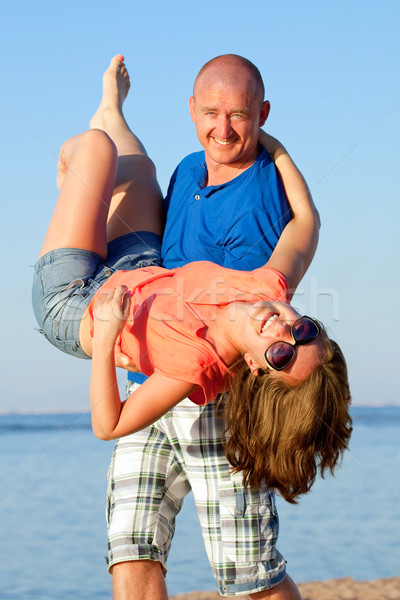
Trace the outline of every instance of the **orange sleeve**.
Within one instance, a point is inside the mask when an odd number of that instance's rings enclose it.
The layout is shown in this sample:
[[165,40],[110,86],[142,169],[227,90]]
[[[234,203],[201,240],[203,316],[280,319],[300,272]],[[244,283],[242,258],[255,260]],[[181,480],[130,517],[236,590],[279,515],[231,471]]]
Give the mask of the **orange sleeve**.
[[271,299],[286,303],[289,303],[289,290],[287,281],[284,275],[276,269],[265,266],[254,270],[251,273],[267,291]]

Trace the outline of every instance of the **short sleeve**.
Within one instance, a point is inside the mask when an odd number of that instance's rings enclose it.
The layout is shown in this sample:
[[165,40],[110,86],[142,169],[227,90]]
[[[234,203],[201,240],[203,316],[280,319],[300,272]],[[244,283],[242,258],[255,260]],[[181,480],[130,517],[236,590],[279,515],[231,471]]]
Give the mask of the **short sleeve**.
[[217,396],[219,394],[225,391],[229,388],[229,384],[231,380],[231,375],[228,369],[222,370],[216,362],[211,364],[199,374],[199,379],[198,386],[189,397],[196,405],[204,405],[214,400]]
[[258,283],[259,281],[260,289],[260,293],[264,289],[268,289],[268,294],[271,300],[275,300],[280,302],[289,303],[289,290],[287,281],[284,275],[276,269],[265,266],[254,270],[250,273]]

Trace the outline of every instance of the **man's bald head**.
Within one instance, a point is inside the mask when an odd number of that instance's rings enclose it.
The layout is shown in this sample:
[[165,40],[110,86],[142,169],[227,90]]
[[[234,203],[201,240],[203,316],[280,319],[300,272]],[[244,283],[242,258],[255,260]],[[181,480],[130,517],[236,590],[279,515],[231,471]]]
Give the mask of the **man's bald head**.
[[195,124],[198,138],[204,149],[208,173],[208,185],[215,185],[226,182],[251,166],[255,161],[260,151],[258,144],[259,130],[264,124],[268,116],[270,108],[269,102],[264,100],[264,88],[261,76],[257,68],[248,60],[240,56],[229,54],[216,57],[204,65],[197,76],[194,86],[193,95],[189,100],[189,107],[192,120]]
[[262,78],[258,69],[252,62],[245,58],[234,54],[226,54],[214,58],[209,61],[202,67],[197,76],[194,84],[193,95],[196,98],[196,91],[203,85],[209,86],[218,83],[228,85],[245,85],[252,89],[251,91],[253,95],[261,104],[264,100],[265,90]]

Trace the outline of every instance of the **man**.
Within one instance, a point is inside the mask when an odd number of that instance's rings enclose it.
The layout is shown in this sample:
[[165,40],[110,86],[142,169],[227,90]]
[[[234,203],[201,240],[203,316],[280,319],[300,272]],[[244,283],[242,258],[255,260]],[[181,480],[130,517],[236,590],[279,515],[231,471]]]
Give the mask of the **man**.
[[[187,493],[193,491],[208,555],[221,595],[249,595],[250,599],[300,600],[298,590],[286,573],[285,561],[275,547],[278,531],[278,521],[273,494],[268,489],[248,490],[243,487],[240,474],[232,475],[221,444],[224,425],[213,403],[200,408],[186,399],[151,427],[117,441],[109,473],[108,515],[109,531],[109,566],[113,579],[114,599],[119,600],[164,600],[168,598],[164,577],[176,516]],[[259,129],[266,121],[271,106],[264,99],[264,87],[258,69],[244,58],[234,55],[223,55],[205,64],[196,79],[189,105],[203,151],[186,157],[173,174],[166,199],[167,219],[162,248],[163,266],[173,268],[194,260],[208,260],[237,269],[254,269],[266,263],[291,215],[270,157],[258,144]],[[136,385],[134,381],[128,384],[128,393],[132,393]]]

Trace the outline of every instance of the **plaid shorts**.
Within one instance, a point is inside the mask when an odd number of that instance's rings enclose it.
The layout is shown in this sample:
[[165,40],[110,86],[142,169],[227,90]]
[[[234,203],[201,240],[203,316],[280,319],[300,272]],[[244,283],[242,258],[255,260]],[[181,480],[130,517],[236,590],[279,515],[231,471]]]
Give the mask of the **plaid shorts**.
[[[249,594],[265,590],[280,583],[286,577],[286,562],[275,547],[279,526],[274,495],[269,489],[249,490],[243,487],[241,474],[232,474],[222,448],[221,437],[224,426],[222,418],[217,417],[214,403],[199,407],[187,399],[182,402],[151,426],[139,432],[120,439],[116,444],[109,472],[107,515],[109,542],[109,568],[116,563],[133,560],[159,560],[166,574],[166,564],[175,527],[175,519],[188,492],[193,492],[208,558],[221,596]],[[131,394],[138,384],[129,381],[127,391]]]

